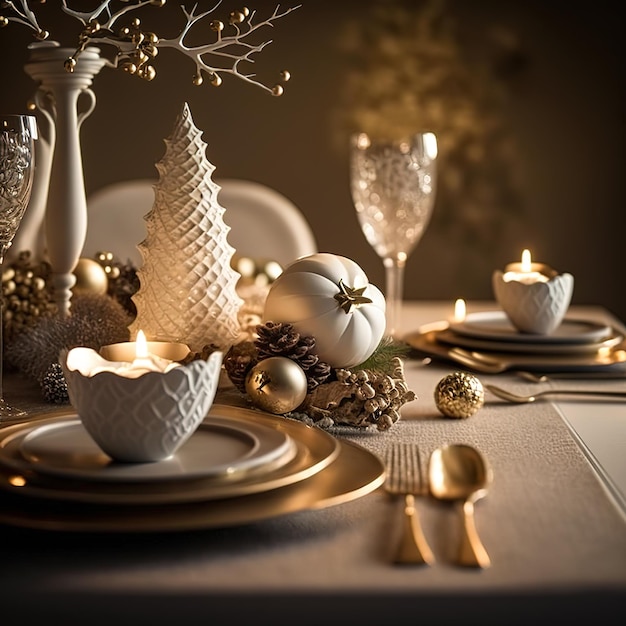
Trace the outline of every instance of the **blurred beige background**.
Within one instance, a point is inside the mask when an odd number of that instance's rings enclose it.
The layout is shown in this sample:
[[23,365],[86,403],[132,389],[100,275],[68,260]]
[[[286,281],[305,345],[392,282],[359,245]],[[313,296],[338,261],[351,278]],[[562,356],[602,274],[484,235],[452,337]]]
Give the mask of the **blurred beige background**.
[[[293,77],[279,99],[228,75],[220,88],[192,85],[193,62],[172,50],[156,57],[157,78],[149,83],[106,67],[94,80],[97,108],[81,129],[86,192],[90,193],[109,183],[136,178],[156,178],[156,164],[184,101],[189,103],[196,126],[204,131],[208,158],[216,167],[214,178],[246,178],[269,185],[290,198],[302,211],[315,232],[320,249],[354,258],[380,288],[384,282],[382,264],[362,236],[350,197],[348,177],[348,135],[355,129],[378,126],[393,130],[428,127],[438,134],[441,148],[440,181],[434,215],[428,230],[406,265],[406,299],[491,299],[491,271],[519,259],[522,248],[530,248],[534,259],[575,275],[574,304],[601,304],[626,321],[624,234],[624,79],[620,23],[607,0],[592,3],[532,0],[451,0],[447,2],[375,0],[304,0],[301,7],[263,33],[274,42],[258,55],[252,70],[272,85],[281,69],[288,69]],[[27,28],[12,25],[0,31],[0,109],[7,113],[23,111],[36,86],[23,70],[31,35]],[[142,23],[164,37],[174,37],[185,22],[178,3],[170,0],[164,9],[148,7],[141,12]],[[65,45],[74,45],[78,23],[59,16],[55,1],[36,9],[43,26]],[[266,0],[249,1],[261,19],[269,16],[278,3]],[[223,19],[240,4],[225,0],[214,16]],[[201,8],[210,8],[215,3],[200,1]]]

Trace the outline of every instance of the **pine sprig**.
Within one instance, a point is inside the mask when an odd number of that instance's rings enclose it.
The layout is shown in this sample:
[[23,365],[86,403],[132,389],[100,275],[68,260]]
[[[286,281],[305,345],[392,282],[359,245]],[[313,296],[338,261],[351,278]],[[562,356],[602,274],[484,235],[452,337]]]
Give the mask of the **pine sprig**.
[[383,337],[373,354],[361,364],[351,369],[352,371],[365,370],[381,373],[393,370],[392,361],[395,357],[403,358],[409,353],[409,345],[397,341],[390,336]]

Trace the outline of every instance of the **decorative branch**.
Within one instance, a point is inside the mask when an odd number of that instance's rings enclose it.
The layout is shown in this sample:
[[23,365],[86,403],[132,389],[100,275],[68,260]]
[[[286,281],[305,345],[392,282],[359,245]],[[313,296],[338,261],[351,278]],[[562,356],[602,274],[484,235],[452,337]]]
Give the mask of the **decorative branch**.
[[[0,9],[11,9],[16,15],[0,16],[0,27],[7,26],[9,22],[15,22],[26,26],[34,30],[38,39],[42,40],[46,39],[49,35],[48,31],[43,30],[38,23],[34,12],[29,8],[27,0],[19,0],[20,9],[17,7],[15,2],[11,1],[2,2]],[[40,0],[43,5],[44,0]]]
[[[223,83],[221,74],[229,74],[259,87],[275,96],[281,96],[284,90],[281,84],[269,86],[257,79],[255,74],[245,72],[240,66],[242,62],[255,63],[254,57],[273,41],[268,40],[256,44],[250,43],[249,37],[263,27],[273,27],[275,21],[287,15],[302,5],[295,6],[281,11],[279,4],[268,19],[255,22],[256,11],[251,11],[246,7],[230,12],[226,25],[223,20],[213,19],[209,22],[209,30],[215,33],[215,41],[192,46],[186,43],[191,30],[215,12],[223,0],[218,0],[211,9],[197,13],[197,2],[190,11],[180,5],[187,23],[174,39],[160,38],[155,32],[144,30],[138,17],[133,18],[116,32],[114,28],[119,19],[148,5],[163,8],[167,0],[103,0],[96,8],[89,11],[80,11],[69,6],[67,0],[62,0],[61,10],[81,23],[83,27],[78,36],[78,45],[75,51],[63,64],[68,72],[73,72],[79,56],[89,44],[113,46],[115,53],[109,64],[146,80],[152,80],[157,76],[153,62],[160,49],[175,49],[194,62],[196,70],[192,80],[195,85],[201,85],[204,81],[203,73],[207,74],[210,84],[217,87]],[[10,13],[0,16],[0,26],[6,26],[10,22],[22,24],[34,30],[38,39],[46,39],[50,33],[39,26],[34,10],[30,10],[28,0],[13,0],[0,3],[0,8]],[[290,73],[284,69],[280,74],[280,81],[289,81]],[[125,6],[113,8],[113,1],[122,2]],[[225,28],[231,28],[235,34],[224,35]]]
[[[234,28],[235,34],[231,36],[222,36],[225,26],[222,21],[215,20],[210,23],[210,28],[218,34],[215,42],[189,48],[185,43],[185,38],[193,26],[213,12],[217,6],[203,13],[195,14],[196,4],[189,13],[182,7],[188,24],[176,39],[162,39],[159,43],[160,48],[175,48],[194,60],[196,65],[196,72],[193,81],[197,86],[203,82],[202,71],[207,71],[212,85],[219,86],[222,82],[220,73],[232,74],[243,80],[269,90],[275,96],[283,95],[282,85],[274,85],[271,89],[254,79],[255,75],[242,73],[238,65],[243,61],[254,63],[253,56],[272,42],[269,40],[257,45],[253,45],[244,40],[252,33],[265,26],[272,27],[274,21],[283,17],[290,13],[301,5],[279,12],[280,4],[276,7],[272,15],[263,21],[254,24],[255,11],[251,12],[246,6],[240,11],[230,12],[229,25]],[[217,58],[231,60],[230,67],[220,66],[208,62],[204,59],[212,55]],[[281,75],[282,81],[288,81],[290,77],[289,71],[282,71]],[[234,47],[238,53],[229,52]]]

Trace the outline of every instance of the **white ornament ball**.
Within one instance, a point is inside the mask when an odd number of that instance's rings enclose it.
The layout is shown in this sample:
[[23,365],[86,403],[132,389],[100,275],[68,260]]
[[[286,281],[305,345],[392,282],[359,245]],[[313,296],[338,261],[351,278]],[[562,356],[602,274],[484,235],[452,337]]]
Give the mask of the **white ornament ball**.
[[284,414],[294,410],[303,403],[307,394],[307,378],[302,368],[294,361],[285,357],[271,357],[261,361],[251,368],[246,377],[245,384],[246,391],[255,406],[271,413],[278,414]]
[[362,363],[374,353],[385,333],[385,299],[381,291],[374,285],[369,283],[367,276],[357,263],[345,257],[329,253],[317,253],[297,260],[287,266],[271,286],[265,303],[264,322],[289,323],[302,335],[315,337],[315,353],[333,368],[350,368]]

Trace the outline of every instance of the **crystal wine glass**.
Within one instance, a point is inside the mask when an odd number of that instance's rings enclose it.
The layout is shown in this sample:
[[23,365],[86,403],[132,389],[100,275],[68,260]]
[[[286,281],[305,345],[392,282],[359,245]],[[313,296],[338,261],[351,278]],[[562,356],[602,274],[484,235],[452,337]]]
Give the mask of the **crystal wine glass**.
[[[0,276],[6,253],[14,238],[29,201],[31,192],[34,172],[34,142],[37,137],[36,117],[18,114],[4,115],[0,114]],[[4,322],[4,296],[0,292],[0,426],[3,422],[21,418],[25,413],[7,404],[3,397],[2,381],[3,347],[2,334]]]
[[429,132],[417,133],[402,139],[379,139],[362,132],[351,136],[350,158],[351,193],[361,228],[368,242],[382,259],[385,269],[387,320],[386,335],[397,337],[400,312],[403,296],[404,270],[407,259],[421,238],[431,218],[435,199],[436,183],[437,143],[435,135]]

